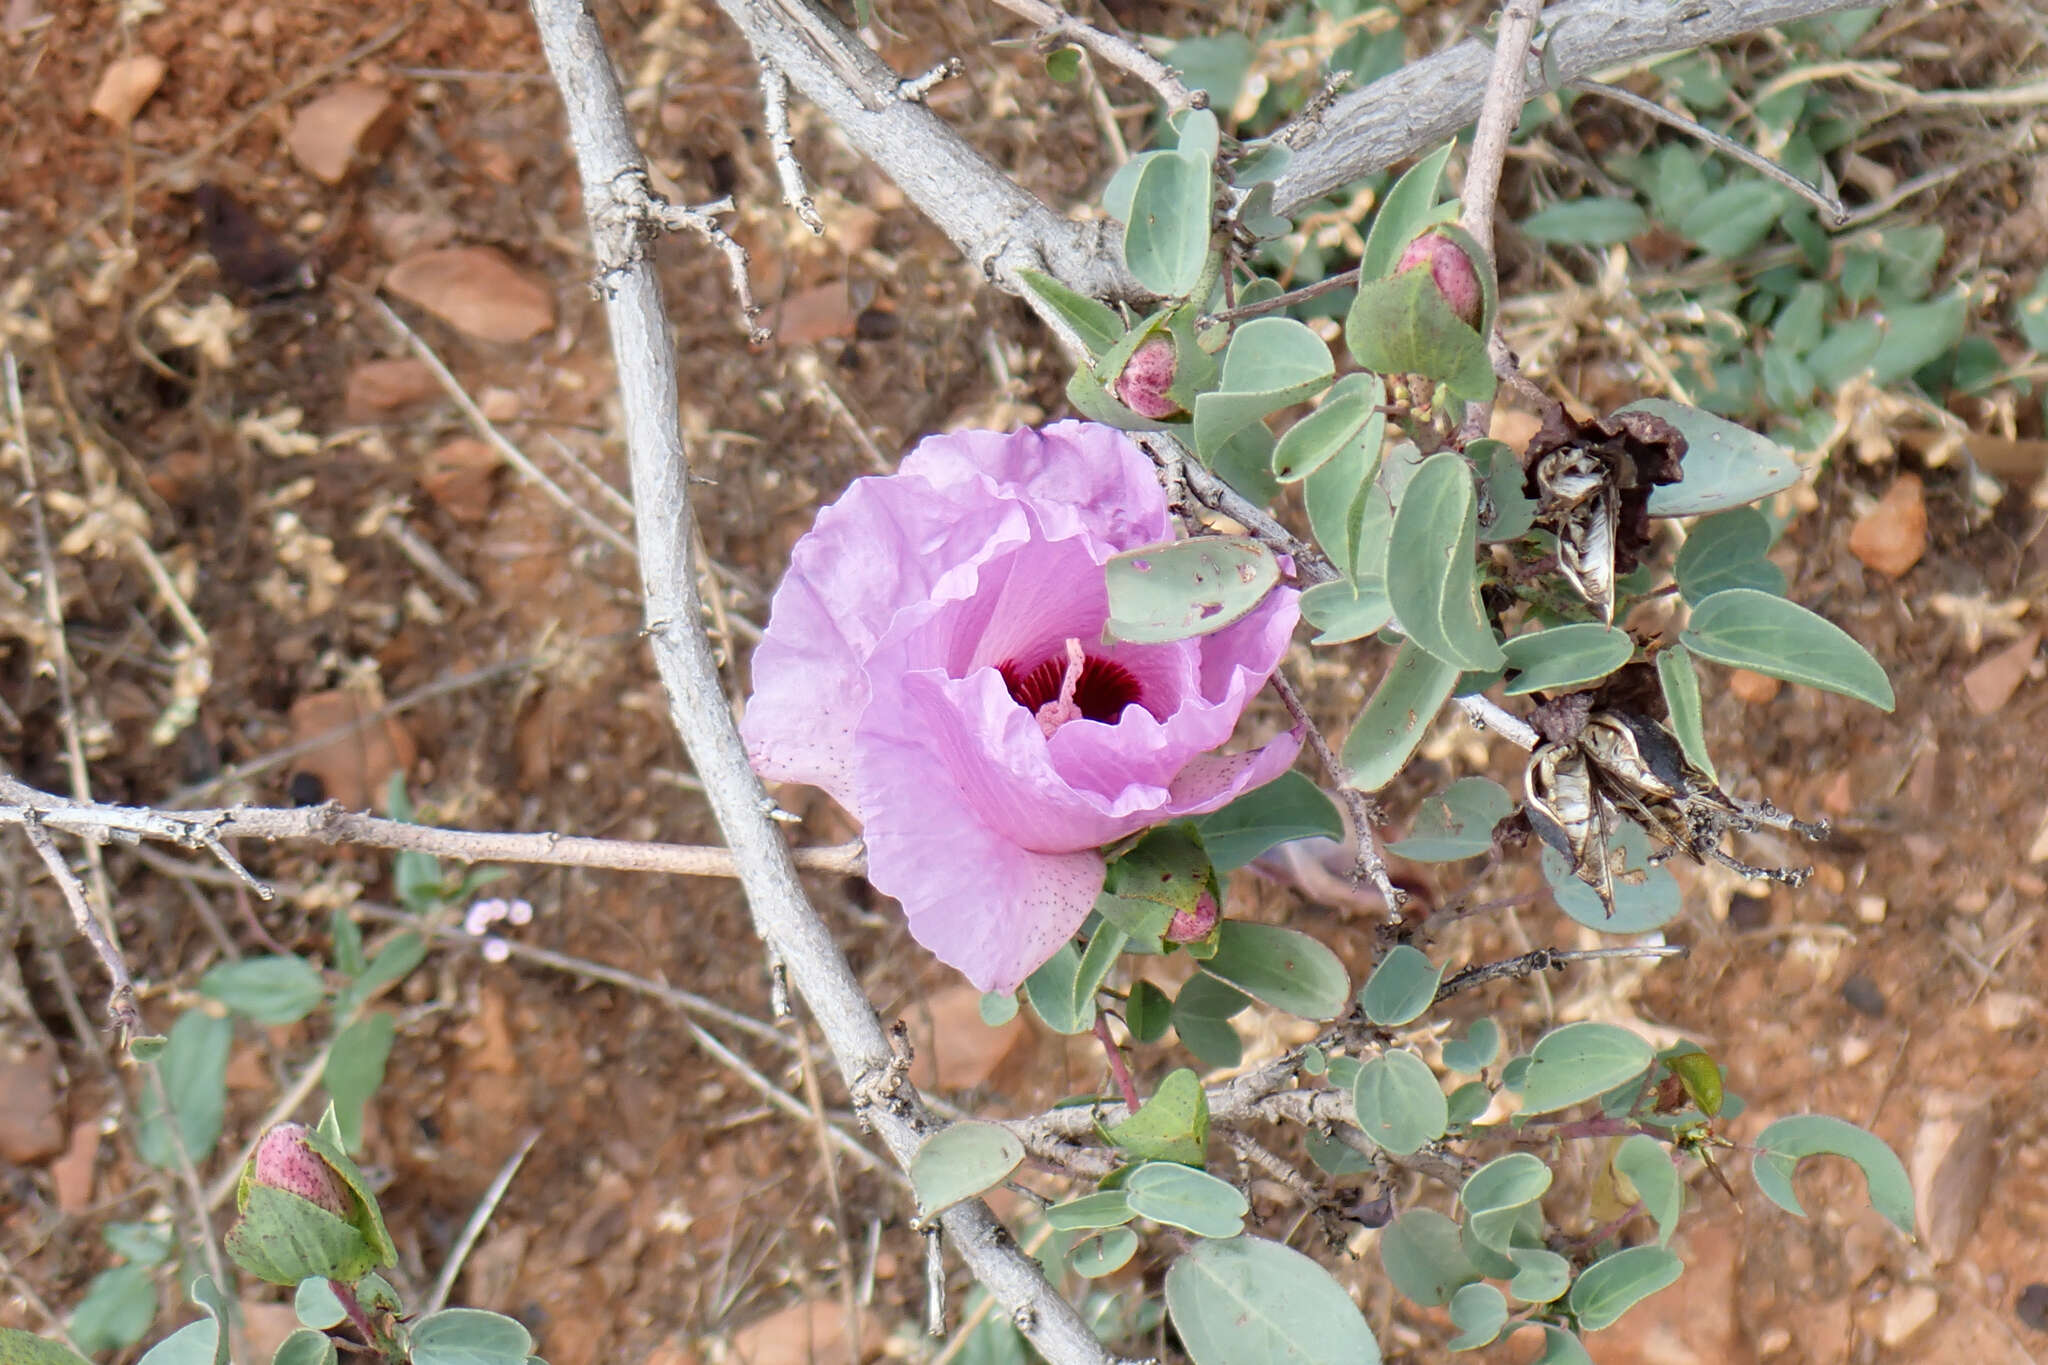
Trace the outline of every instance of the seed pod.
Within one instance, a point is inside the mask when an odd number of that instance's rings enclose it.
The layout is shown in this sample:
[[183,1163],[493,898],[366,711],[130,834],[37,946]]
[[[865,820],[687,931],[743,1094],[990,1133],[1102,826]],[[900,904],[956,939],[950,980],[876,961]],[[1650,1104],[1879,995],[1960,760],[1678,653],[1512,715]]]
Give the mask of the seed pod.
[[1119,401],[1141,416],[1153,420],[1164,420],[1180,416],[1182,412],[1180,404],[1167,395],[1176,377],[1178,355],[1175,342],[1170,336],[1153,335],[1139,345],[1113,383],[1112,390]]
[[1569,448],[1546,455],[1537,466],[1538,519],[1557,533],[1559,569],[1582,598],[1611,625],[1614,607],[1616,550],[1620,516],[1620,492],[1610,466],[1584,448]]
[[1576,745],[1544,744],[1533,753],[1525,772],[1525,805],[1532,831],[1571,862],[1573,875],[1596,891],[1610,916],[1613,912],[1612,874],[1607,837],[1608,816],[1612,809],[1601,795],[1585,752]]

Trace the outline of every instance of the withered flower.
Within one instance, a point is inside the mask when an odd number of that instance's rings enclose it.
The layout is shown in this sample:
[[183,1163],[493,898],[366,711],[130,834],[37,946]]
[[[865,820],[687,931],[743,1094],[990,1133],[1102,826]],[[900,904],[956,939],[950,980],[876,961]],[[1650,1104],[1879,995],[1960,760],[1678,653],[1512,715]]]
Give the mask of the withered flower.
[[1603,419],[1581,423],[1557,405],[1548,414],[1524,453],[1525,493],[1539,504],[1535,522],[1557,533],[1559,570],[1605,623],[1613,623],[1616,578],[1633,570],[1650,542],[1648,502],[1652,487],[1680,482],[1687,439],[1669,422],[1645,412],[1619,412]]

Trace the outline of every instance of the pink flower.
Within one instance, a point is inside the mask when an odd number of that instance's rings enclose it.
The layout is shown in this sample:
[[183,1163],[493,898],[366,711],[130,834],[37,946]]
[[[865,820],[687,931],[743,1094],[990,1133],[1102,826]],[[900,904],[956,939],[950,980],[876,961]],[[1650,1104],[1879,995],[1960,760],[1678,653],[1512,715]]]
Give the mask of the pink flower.
[[252,1180],[299,1197],[339,1217],[348,1218],[354,1201],[344,1182],[307,1140],[308,1127],[293,1121],[275,1125],[262,1136],[252,1157]]
[[767,778],[821,787],[863,822],[870,883],[903,903],[914,937],[984,990],[1011,991],[1076,932],[1103,887],[1101,846],[1160,822],[1212,811],[1288,769],[1300,744],[1288,733],[1247,754],[1217,755],[1247,704],[1281,660],[1298,615],[1296,591],[1278,588],[1248,616],[1211,635],[1157,646],[1101,642],[1108,611],[1103,566],[1113,553],[1172,540],[1174,532],[1151,462],[1114,428],[1074,421],[1008,434],[975,430],[925,439],[891,476],[858,479],[797,544],[753,664],[755,690],[741,728],[756,768]]

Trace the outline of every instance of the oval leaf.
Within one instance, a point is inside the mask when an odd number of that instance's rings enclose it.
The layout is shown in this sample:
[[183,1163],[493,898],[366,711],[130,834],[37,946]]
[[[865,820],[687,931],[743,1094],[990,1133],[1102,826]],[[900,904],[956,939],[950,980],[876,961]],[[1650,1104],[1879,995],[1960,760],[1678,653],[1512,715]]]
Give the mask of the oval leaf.
[[1493,828],[1501,821],[1514,813],[1518,803],[1504,788],[1486,777],[1464,777],[1443,792],[1424,801],[1418,809],[1408,838],[1388,846],[1389,851],[1414,861],[1431,862],[1456,861],[1486,853],[1491,849]]
[[1095,1009],[1093,996],[1084,1001],[1077,1000],[1075,991],[1081,964],[1081,953],[1071,941],[1064,944],[1024,982],[1025,997],[1044,1023],[1059,1034],[1076,1035],[1090,1031],[1094,1024]]
[[1792,453],[1771,439],[1702,410],[1665,399],[1644,398],[1624,406],[1620,412],[1645,411],[1668,422],[1687,438],[1682,482],[1652,488],[1648,509],[1652,517],[1696,516],[1750,504],[1797,483],[1802,471]]
[[973,1197],[1005,1180],[1024,1159],[1023,1142],[1008,1129],[993,1123],[960,1120],[938,1131],[925,1140],[911,1161],[910,1174],[923,1219],[932,1217],[954,1204]]
[[1110,616],[1104,632],[1109,638],[1141,644],[1165,643],[1214,632],[1239,620],[1253,610],[1279,580],[1281,567],[1270,549],[1249,537],[1207,536],[1115,555],[1106,566]]
[[1781,597],[1787,589],[1785,573],[1765,557],[1774,537],[1771,521],[1755,507],[1742,507],[1704,518],[1691,528],[1674,564],[1674,574],[1684,600],[1690,605],[1726,588],[1747,587]]
[[1446,1344],[1450,1351],[1459,1352],[1477,1349],[1490,1344],[1497,1338],[1507,1319],[1506,1297],[1495,1287],[1481,1282],[1462,1287],[1449,1302],[1449,1312],[1453,1325],[1460,1329],[1459,1335]]
[[1354,1104],[1361,1127],[1377,1145],[1397,1155],[1409,1155],[1443,1135],[1448,1125],[1448,1104],[1435,1076],[1426,1063],[1407,1050],[1391,1050],[1361,1065],[1354,1087]]
[[1792,1185],[1792,1173],[1801,1159],[1814,1155],[1838,1155],[1855,1162],[1864,1172],[1872,1206],[1910,1238],[1914,1235],[1915,1216],[1911,1182],[1897,1156],[1880,1139],[1853,1124],[1826,1115],[1803,1115],[1781,1119],[1768,1126],[1756,1139],[1757,1154],[1752,1164],[1752,1175],[1765,1195],[1787,1211],[1805,1217]]
[[301,1328],[293,1332],[279,1345],[272,1358],[271,1365],[335,1365],[337,1354],[334,1344],[324,1332]]
[[1461,454],[1444,450],[1426,460],[1409,481],[1396,511],[1388,550],[1388,595],[1404,634],[1437,658],[1462,670],[1481,671],[1502,667],[1505,657],[1479,606],[1474,555],[1476,544],[1476,504],[1471,467]]
[[1381,1354],[1361,1312],[1329,1272],[1305,1255],[1271,1241],[1244,1237],[1198,1243],[1169,1266],[1165,1281],[1166,1306],[1184,1346],[1197,1365],[1380,1365]]
[[1242,324],[1232,334],[1225,356],[1217,389],[1197,395],[1195,410],[1196,449],[1210,460],[1229,438],[1274,412],[1307,398],[1334,376],[1334,362],[1327,345],[1305,324],[1286,317],[1260,317]]
[[1882,667],[1858,642],[1831,622],[1785,599],[1748,588],[1734,588],[1716,593],[1696,606],[1680,641],[1693,653],[1717,662],[1856,698],[1888,712],[1896,705],[1893,690]]
[[1107,1135],[1122,1156],[1131,1161],[1174,1162],[1199,1166],[1204,1158],[1210,1121],[1206,1097],[1196,1072],[1182,1067],[1167,1076],[1136,1112],[1107,1130]]
[[1476,1074],[1493,1063],[1499,1052],[1502,1039],[1500,1028],[1492,1018],[1483,1017],[1474,1021],[1465,1039],[1457,1039],[1444,1043],[1442,1051],[1444,1065],[1451,1070],[1471,1074]]
[[1528,632],[1508,640],[1502,648],[1509,668],[1518,672],[1504,690],[1510,696],[1541,690],[1558,690],[1604,678],[1627,663],[1635,648],[1628,632],[1597,623],[1579,622]]
[[1716,772],[1706,746],[1702,705],[1697,677],[1689,652],[1681,645],[1675,644],[1657,653],[1656,662],[1660,683],[1667,705],[1670,727],[1686,757],[1712,780],[1716,779]]
[[1361,580],[1342,579],[1313,586],[1303,593],[1299,602],[1302,618],[1319,630],[1312,643],[1320,645],[1344,643],[1376,634],[1392,622],[1394,613],[1385,593],[1383,580],[1375,577]]
[[157,1061],[164,1093],[177,1126],[175,1137],[155,1086],[144,1087],[140,1104],[142,1116],[137,1136],[137,1151],[148,1164],[164,1170],[179,1169],[178,1143],[181,1139],[185,1153],[196,1161],[211,1151],[221,1134],[226,1098],[225,1074],[233,1035],[232,1020],[189,1009],[175,1021]]
[[524,1365],[533,1345],[529,1331],[517,1321],[504,1315],[477,1309],[458,1308],[443,1310],[420,1320],[410,1328],[409,1339],[411,1365]]
[[1559,906],[1572,920],[1602,933],[1629,934],[1648,932],[1672,920],[1682,908],[1682,892],[1668,868],[1646,866],[1649,840],[1640,827],[1632,823],[1621,827],[1611,844],[1624,852],[1624,872],[1613,880],[1613,912],[1602,903],[1597,893],[1574,874],[1563,855],[1545,845],[1538,863]]
[[1211,166],[1206,158],[1177,152],[1152,157],[1139,173],[1134,189],[1124,238],[1125,260],[1133,276],[1147,289],[1162,296],[1177,297],[1189,294],[1198,285],[1209,250],[1213,191]]
[[1046,1222],[1056,1231],[1095,1229],[1121,1226],[1134,1216],[1123,1189],[1101,1191],[1077,1197],[1052,1206],[1045,1211]]
[[1329,1020],[1344,1012],[1349,1000],[1349,982],[1341,961],[1328,948],[1306,934],[1277,926],[1230,920],[1221,924],[1215,956],[1199,964],[1202,971],[1227,983],[1264,1004],[1305,1019]]
[[1438,711],[1450,697],[1461,671],[1456,665],[1440,660],[1412,640],[1404,640],[1346,739],[1341,756],[1348,786],[1374,793],[1391,781],[1408,763]]
[[1389,1279],[1401,1294],[1422,1307],[1436,1307],[1447,1303],[1461,1287],[1479,1280],[1481,1275],[1464,1251],[1459,1225],[1435,1210],[1422,1208],[1405,1211],[1381,1232],[1379,1254]]
[[1211,1067],[1234,1067],[1242,1058],[1242,1041],[1228,1021],[1251,1003],[1249,997],[1215,978],[1198,972],[1183,985],[1173,1003],[1172,1022],[1182,1044],[1199,1060]]
[[1602,246],[1625,242],[1648,231],[1648,217],[1634,200],[1596,197],[1554,204],[1521,221],[1519,226],[1523,232],[1540,241],[1557,244]]
[[1625,1200],[1631,1192],[1656,1222],[1659,1232],[1658,1245],[1667,1245],[1675,1228],[1683,1205],[1683,1186],[1666,1146],[1645,1134],[1634,1134],[1624,1140],[1613,1155],[1612,1166],[1616,1174],[1626,1180]]
[[1243,1231],[1242,1221],[1250,1206],[1243,1193],[1230,1183],[1199,1169],[1172,1162],[1149,1162],[1130,1172],[1123,1190],[1134,1214],[1210,1238],[1234,1238]]
[[1588,1021],[1565,1025],[1545,1035],[1534,1047],[1523,1087],[1523,1112],[1534,1115],[1554,1111],[1596,1097],[1646,1070],[1655,1056],[1650,1044],[1632,1031],[1610,1024]]
[[1458,316],[1435,283],[1431,270],[1417,267],[1389,278],[1362,284],[1346,316],[1344,333],[1347,346],[1360,367],[1381,375],[1420,374],[1442,382],[1452,395],[1479,401],[1493,396],[1496,380],[1486,344],[1477,331]]
[[1662,1246],[1641,1246],[1623,1250],[1594,1263],[1581,1273],[1572,1288],[1568,1302],[1583,1329],[1598,1330],[1614,1324],[1628,1308],[1676,1281],[1683,1271],[1683,1261]]
[[1073,1271],[1084,1278],[1096,1278],[1113,1273],[1127,1263],[1139,1248],[1139,1237],[1130,1228],[1116,1227],[1104,1229],[1081,1239],[1068,1253],[1068,1264]]
[[1400,944],[1392,948],[1377,964],[1361,992],[1360,1003],[1370,1021],[1383,1027],[1393,1027],[1409,1023],[1421,1015],[1433,1002],[1445,968],[1430,963],[1426,955],[1410,945]]
[[296,1023],[318,1006],[325,994],[319,971],[304,959],[289,955],[273,955],[220,964],[206,971],[199,983],[200,992],[265,1027]]
[[1376,409],[1384,402],[1384,386],[1376,374],[1358,373],[1339,379],[1317,409],[1291,426],[1276,444],[1272,459],[1272,474],[1282,483],[1299,481],[1311,475],[1330,460],[1354,446],[1376,450],[1386,428],[1386,415]]
[[1292,770],[1271,783],[1240,796],[1221,809],[1194,820],[1212,867],[1220,874],[1243,866],[1278,844],[1310,837],[1342,838],[1343,825],[1334,803],[1304,774]]

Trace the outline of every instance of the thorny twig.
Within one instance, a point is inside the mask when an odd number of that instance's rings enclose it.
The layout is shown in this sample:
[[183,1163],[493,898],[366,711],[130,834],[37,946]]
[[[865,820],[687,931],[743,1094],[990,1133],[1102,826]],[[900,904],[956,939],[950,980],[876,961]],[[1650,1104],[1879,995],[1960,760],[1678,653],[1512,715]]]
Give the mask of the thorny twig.
[[1207,91],[1187,88],[1177,72],[1152,56],[1134,42],[1091,25],[1042,0],[997,0],[998,4],[1037,26],[1043,41],[1072,43],[1144,83],[1173,111],[1188,108],[1207,108],[1209,103]]

